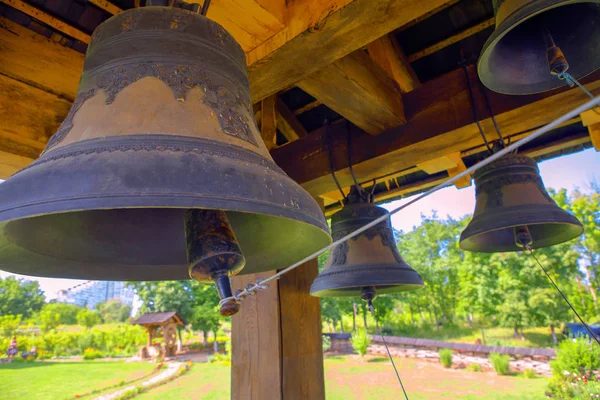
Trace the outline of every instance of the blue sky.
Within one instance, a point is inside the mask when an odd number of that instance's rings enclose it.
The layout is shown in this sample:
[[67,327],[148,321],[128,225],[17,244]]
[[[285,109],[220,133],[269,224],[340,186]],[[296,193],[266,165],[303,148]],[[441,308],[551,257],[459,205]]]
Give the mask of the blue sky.
[[[421,214],[430,215],[435,209],[440,217],[450,216],[456,218],[472,213],[474,206],[474,186],[459,190],[454,187],[445,188],[422,200],[408,207],[392,217],[392,223],[395,228],[400,230],[409,231],[420,223]],[[585,151],[543,162],[539,164],[542,177],[546,186],[557,189],[564,188],[571,190],[579,188],[583,191],[589,190],[588,184],[592,179],[600,180],[600,154],[591,149]],[[68,288],[85,281],[76,280],[23,277],[38,280],[48,299],[56,297],[56,291]],[[385,204],[384,207],[390,210],[407,201],[407,198]],[[11,274],[0,271],[0,277],[5,277]]]

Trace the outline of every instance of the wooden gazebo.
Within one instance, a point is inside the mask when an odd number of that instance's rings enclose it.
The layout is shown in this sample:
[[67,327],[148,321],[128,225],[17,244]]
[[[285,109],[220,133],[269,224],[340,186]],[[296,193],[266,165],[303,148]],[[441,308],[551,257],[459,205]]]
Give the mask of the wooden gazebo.
[[[246,53],[254,112],[263,138],[276,164],[320,202],[327,216],[340,209],[342,197],[331,174],[332,165],[343,191],[347,194],[353,181],[349,167],[351,160],[357,180],[373,188],[376,202],[388,201],[424,191],[471,166],[487,153],[475,119],[477,114],[488,141],[498,139],[489,114],[493,112],[504,137],[511,141],[530,135],[533,130],[553,120],[588,99],[580,89],[565,87],[536,95],[510,96],[487,91],[478,79],[474,62],[495,26],[491,0],[212,0],[207,17],[218,22],[235,37]],[[76,96],[86,48],[94,29],[111,16],[134,6],[134,0],[47,1],[0,0],[0,180],[33,163],[66,116]],[[320,303],[307,292],[318,271],[316,259],[288,274],[265,290],[244,300],[241,311],[232,318],[232,399],[324,399]],[[600,114],[589,111],[570,120],[519,150],[540,161],[591,147],[600,150]],[[173,312],[143,315],[136,323],[154,326],[181,319]],[[600,71],[581,80],[591,92],[600,94]],[[254,282],[258,275],[234,277],[233,290]],[[460,188],[472,185],[469,178],[455,183]],[[473,88],[471,103],[467,76]],[[489,98],[489,111],[483,94]],[[466,73],[460,65],[467,63]]]
[[184,326],[185,324],[184,320],[174,311],[168,312],[147,313],[132,321],[132,324],[141,325],[147,330],[148,336],[148,347],[152,346],[152,341],[156,336],[156,332],[158,329],[162,329],[163,343],[165,353],[167,356],[171,356],[175,354],[177,347],[177,326]]

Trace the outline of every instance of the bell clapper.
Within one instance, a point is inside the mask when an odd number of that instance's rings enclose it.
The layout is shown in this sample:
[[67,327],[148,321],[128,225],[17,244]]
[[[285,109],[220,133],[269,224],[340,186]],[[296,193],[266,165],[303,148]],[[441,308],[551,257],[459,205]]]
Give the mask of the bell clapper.
[[368,309],[370,312],[374,312],[374,307],[372,302],[376,297],[376,290],[374,286],[366,286],[368,287],[363,287],[361,290],[361,299],[367,301]]
[[527,226],[523,225],[524,226],[518,226],[514,228],[515,241],[517,245],[525,249],[530,250],[533,242],[530,232]]
[[221,299],[228,299],[220,304],[220,312],[221,316],[230,316],[236,314],[240,308],[240,304],[232,298],[232,292],[230,278],[242,269],[245,264],[245,259],[234,234],[225,212],[218,210],[190,209],[185,213],[185,226],[187,246],[187,258],[190,278],[202,283],[214,282]]
[[547,28],[544,28],[542,33],[546,47],[547,57],[548,62],[550,69],[551,74],[559,76],[559,77],[567,71],[569,67],[569,65],[562,51],[556,44],[552,36]]

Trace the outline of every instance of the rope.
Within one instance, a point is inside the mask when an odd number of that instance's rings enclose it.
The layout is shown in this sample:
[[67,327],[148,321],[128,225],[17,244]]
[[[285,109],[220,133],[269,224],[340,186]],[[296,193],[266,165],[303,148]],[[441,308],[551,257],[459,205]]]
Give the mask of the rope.
[[[563,72],[563,73],[557,75],[560,80],[564,80],[570,87],[574,87],[574,85],[577,85],[586,95],[592,99],[594,99],[594,97],[592,93],[583,86],[580,82],[567,72]],[[600,115],[600,113],[599,112],[592,108],[592,109],[595,113]]]
[[[258,280],[254,285],[249,284],[242,291],[236,291],[238,297],[253,294],[258,287],[257,285],[263,285],[273,280],[277,279],[286,273],[317,257],[323,253],[358,235],[372,227],[386,220],[389,216],[393,215],[411,205],[466,176],[504,156],[510,153],[519,147],[534,140],[572,118],[600,104],[600,96],[578,107],[559,118],[537,130],[530,135],[502,149],[476,164],[468,168],[464,171],[446,180],[406,203],[377,218],[369,223],[346,235],[327,246],[313,253],[288,267],[281,270],[277,273],[259,282]],[[238,301],[232,296],[221,300],[222,303],[230,299]]]
[[326,134],[328,151],[330,168],[331,173],[334,181],[337,187],[341,194],[343,199],[346,199],[346,195],[345,195],[339,182],[335,174],[334,158],[333,157],[332,134],[331,125],[326,119],[327,129]]
[[531,255],[538,265],[543,271],[548,279],[552,284],[565,301],[576,316],[578,320],[582,323],[590,335],[590,337],[594,339],[598,345],[600,345],[600,341],[596,335],[592,331],[589,326],[585,322],[569,301],[564,293],[560,289],[547,271],[535,255],[531,246],[532,245],[526,244],[528,245],[523,246],[524,250],[529,250]]

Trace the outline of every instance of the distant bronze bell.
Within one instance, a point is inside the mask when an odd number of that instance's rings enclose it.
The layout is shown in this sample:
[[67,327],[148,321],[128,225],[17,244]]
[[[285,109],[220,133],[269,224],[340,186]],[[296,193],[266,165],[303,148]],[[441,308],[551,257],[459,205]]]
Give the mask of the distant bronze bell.
[[565,80],[558,79],[556,75],[566,71],[577,79],[581,78],[600,68],[600,0],[493,0],[493,4],[496,21],[496,29],[484,45],[478,64],[478,74],[483,84],[493,91],[506,94],[517,95],[543,92],[565,85]]
[[254,273],[284,267],[330,243],[326,220],[313,198],[281,170],[272,160],[253,119],[244,51],[226,30],[198,13],[171,7],[147,7],[124,11],[100,25],[92,35],[77,96],[66,118],[39,159],[0,185],[0,269],[20,274],[65,278],[138,281],[196,279],[202,281],[221,280],[224,297],[230,294],[228,277],[236,273]]
[[509,154],[476,171],[474,177],[476,189],[476,203],[473,219],[462,233],[460,239],[460,247],[465,250],[485,253],[516,251],[524,249],[521,236],[524,232],[528,237],[527,244],[534,248],[547,247],[570,240],[580,235],[584,231],[581,223],[572,215],[557,206],[548,194],[542,182],[536,162],[528,156]]
[[[383,294],[417,290],[423,286],[423,282],[419,274],[406,263],[399,254],[394,237],[389,216],[386,220],[333,248],[330,253],[325,268],[317,277],[311,286],[310,293],[317,297],[328,297],[359,296],[365,300],[372,300],[376,294]],[[388,214],[386,210],[359,196],[354,187],[350,194],[348,203],[338,212],[332,216],[331,222],[332,234],[334,241],[339,239],[382,216]]]

